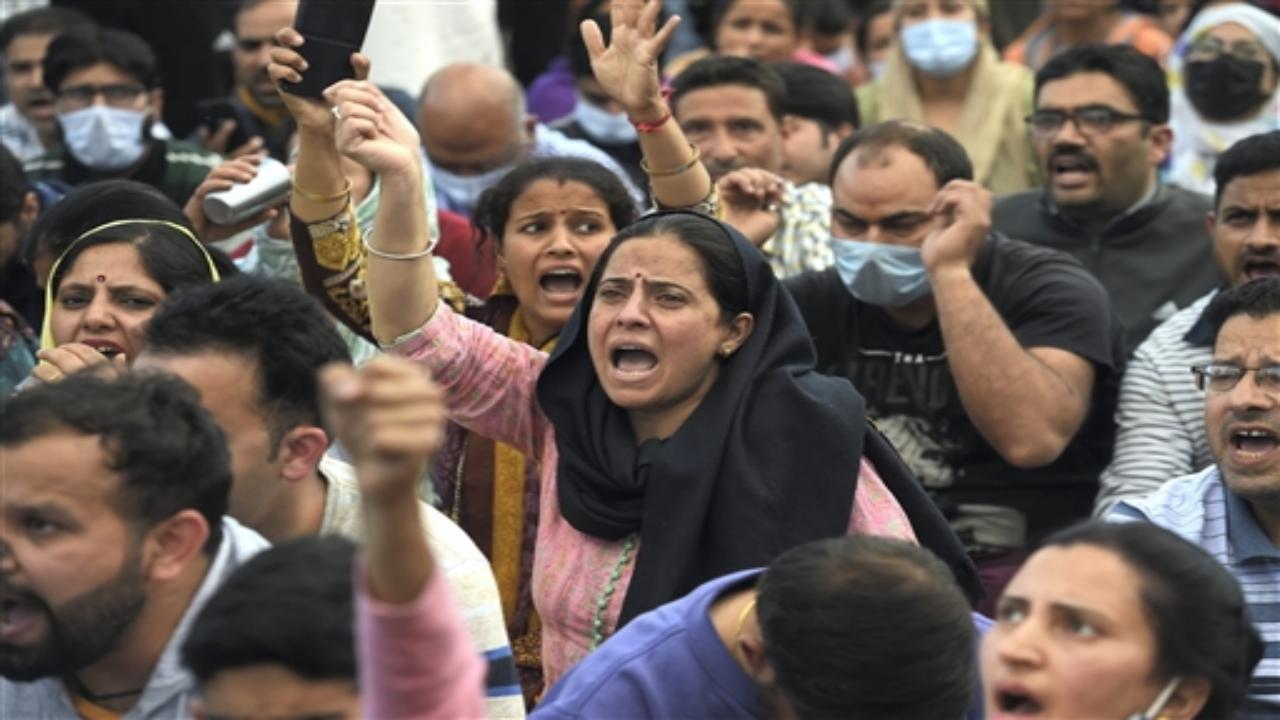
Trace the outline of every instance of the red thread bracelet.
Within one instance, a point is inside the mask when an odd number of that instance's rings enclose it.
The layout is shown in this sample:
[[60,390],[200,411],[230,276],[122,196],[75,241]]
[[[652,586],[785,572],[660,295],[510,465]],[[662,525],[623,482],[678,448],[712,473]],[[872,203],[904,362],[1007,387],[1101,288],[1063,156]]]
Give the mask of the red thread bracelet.
[[659,120],[648,122],[637,122],[628,118],[631,123],[635,128],[638,133],[653,133],[670,120],[672,116],[670,110],[666,109],[663,116]]

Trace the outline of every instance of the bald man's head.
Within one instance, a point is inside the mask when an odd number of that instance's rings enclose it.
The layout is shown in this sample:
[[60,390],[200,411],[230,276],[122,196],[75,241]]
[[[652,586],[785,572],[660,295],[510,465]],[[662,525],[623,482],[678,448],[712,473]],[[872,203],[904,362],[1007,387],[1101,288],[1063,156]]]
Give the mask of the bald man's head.
[[527,157],[531,145],[536,118],[527,117],[522,89],[514,77],[503,69],[473,63],[458,63],[444,67],[429,78],[423,88],[419,108],[419,129],[426,152],[435,168],[460,175],[476,175],[520,162]]

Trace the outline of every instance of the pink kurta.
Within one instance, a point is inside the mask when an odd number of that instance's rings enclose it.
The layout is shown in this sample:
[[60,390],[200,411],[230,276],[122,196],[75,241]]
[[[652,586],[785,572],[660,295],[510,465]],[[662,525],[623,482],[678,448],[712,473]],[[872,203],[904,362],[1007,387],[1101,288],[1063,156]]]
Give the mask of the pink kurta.
[[[458,315],[442,303],[423,328],[400,339],[388,351],[417,360],[430,369],[436,381],[444,387],[452,419],[472,432],[509,444],[540,465],[541,501],[532,583],[533,600],[543,624],[543,658],[546,686],[550,686],[590,651],[595,607],[622,553],[622,542],[591,537],[573,528],[560,513],[556,484],[557,452],[553,428],[536,401],[536,382],[549,356],[525,344],[511,340],[488,327]],[[849,525],[849,533],[881,535],[916,541],[908,518],[868,461],[862,459]],[[623,570],[603,617],[604,636],[610,635],[616,626],[634,566],[634,557]]]

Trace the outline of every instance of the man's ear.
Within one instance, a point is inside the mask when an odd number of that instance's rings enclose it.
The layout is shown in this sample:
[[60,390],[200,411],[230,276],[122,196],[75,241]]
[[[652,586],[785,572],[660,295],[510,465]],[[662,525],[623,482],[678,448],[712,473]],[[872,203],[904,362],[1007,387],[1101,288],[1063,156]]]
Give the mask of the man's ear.
[[1149,134],[1149,157],[1152,167],[1159,167],[1164,163],[1170,152],[1173,140],[1173,129],[1166,124],[1152,125]]
[[211,530],[203,515],[195,509],[187,508],[150,528],[144,540],[144,560],[148,581],[162,583],[170,581],[179,576],[200,553],[210,534]]
[[535,138],[536,128],[539,122],[537,115],[529,114],[523,119],[523,128],[528,142],[532,143]]
[[760,637],[748,634],[738,636],[737,643],[739,650],[747,665],[747,672],[753,680],[762,685],[773,685],[776,681],[776,672],[766,658],[763,642]]
[[18,216],[18,224],[20,228],[29,228],[34,222],[39,213],[40,209],[39,196],[33,191],[28,191],[24,195]]
[[800,129],[800,118],[794,115],[786,114],[782,118],[779,124],[780,129],[780,133],[784,141]]
[[329,438],[323,429],[315,426],[303,425],[294,428],[287,432],[280,444],[278,454],[281,461],[281,477],[287,481],[296,482],[307,479],[315,470],[329,446]]
[[162,122],[163,118],[164,100],[163,88],[157,87],[149,92],[152,115],[153,122]]
[[1211,211],[1206,213],[1205,224],[1209,234],[1212,236],[1216,229],[1217,222],[1216,211]]

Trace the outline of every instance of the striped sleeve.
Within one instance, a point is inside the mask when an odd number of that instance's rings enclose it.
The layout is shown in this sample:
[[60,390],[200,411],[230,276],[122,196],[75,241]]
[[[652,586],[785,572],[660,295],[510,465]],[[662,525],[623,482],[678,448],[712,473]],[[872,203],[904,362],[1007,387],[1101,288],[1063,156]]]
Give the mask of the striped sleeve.
[[1206,296],[1178,313],[1158,328],[1136,351],[1126,370],[1122,383],[1116,416],[1116,438],[1112,460],[1100,477],[1100,491],[1095,506],[1095,516],[1102,517],[1119,502],[1144,497],[1172,478],[1189,474],[1203,467],[1209,460],[1203,429],[1203,396],[1195,387],[1189,367],[1208,360],[1212,349],[1190,345],[1182,338],[1200,316],[1210,296]]

